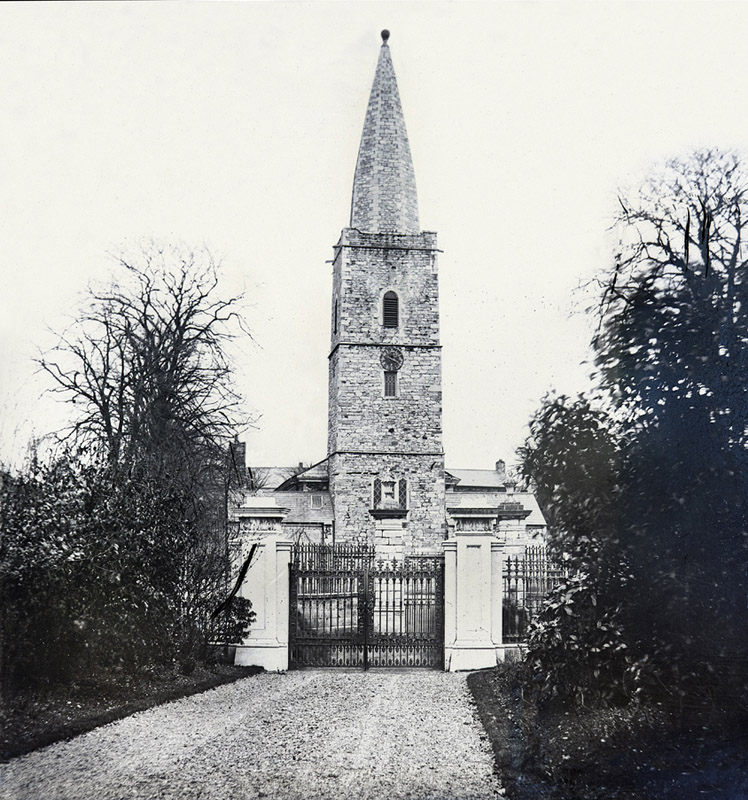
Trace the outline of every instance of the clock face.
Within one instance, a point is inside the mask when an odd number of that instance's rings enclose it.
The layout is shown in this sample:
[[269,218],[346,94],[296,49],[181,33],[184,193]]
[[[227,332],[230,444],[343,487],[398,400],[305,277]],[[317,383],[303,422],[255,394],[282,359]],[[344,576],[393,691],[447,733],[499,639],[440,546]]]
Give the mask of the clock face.
[[385,347],[381,353],[380,358],[381,367],[386,371],[398,371],[401,367],[403,363],[403,355],[399,347]]

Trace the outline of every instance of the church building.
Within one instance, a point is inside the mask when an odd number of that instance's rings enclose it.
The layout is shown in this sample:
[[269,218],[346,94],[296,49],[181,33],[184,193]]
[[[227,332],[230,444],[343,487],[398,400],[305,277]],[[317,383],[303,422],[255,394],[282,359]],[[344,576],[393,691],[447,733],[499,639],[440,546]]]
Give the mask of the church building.
[[248,540],[274,531],[295,542],[368,544],[375,547],[379,556],[394,557],[441,552],[443,541],[458,530],[489,530],[504,538],[510,550],[541,543],[546,523],[532,493],[516,491],[500,460],[493,470],[446,468],[442,437],[442,403],[437,246],[437,234],[421,230],[414,170],[388,39],[390,34],[385,30],[366,113],[354,177],[350,221],[334,247],[330,319],[328,441],[326,458],[307,468],[245,467],[245,445],[235,443],[231,452],[239,484],[232,494],[229,517],[238,539]]

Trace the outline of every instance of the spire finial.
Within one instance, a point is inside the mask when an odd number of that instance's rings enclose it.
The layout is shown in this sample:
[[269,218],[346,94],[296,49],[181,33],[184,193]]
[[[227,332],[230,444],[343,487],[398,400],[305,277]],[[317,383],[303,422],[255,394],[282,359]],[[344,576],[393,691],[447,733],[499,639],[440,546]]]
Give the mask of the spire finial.
[[383,43],[379,51],[377,65],[366,114],[354,179],[350,227],[369,233],[418,234],[420,231],[415,180],[409,144],[395,74],[387,41],[390,32],[384,29],[381,33]]

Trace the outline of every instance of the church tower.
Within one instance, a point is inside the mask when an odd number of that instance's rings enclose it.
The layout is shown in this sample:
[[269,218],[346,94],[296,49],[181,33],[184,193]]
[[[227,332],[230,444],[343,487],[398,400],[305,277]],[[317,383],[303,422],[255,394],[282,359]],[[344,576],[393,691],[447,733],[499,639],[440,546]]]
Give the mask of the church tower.
[[438,550],[446,532],[440,347],[436,234],[420,230],[414,170],[388,41],[389,33],[385,31],[368,105],[353,183],[350,227],[342,229],[333,264],[332,322],[329,372],[328,469],[337,540],[374,544],[381,555],[395,555]]

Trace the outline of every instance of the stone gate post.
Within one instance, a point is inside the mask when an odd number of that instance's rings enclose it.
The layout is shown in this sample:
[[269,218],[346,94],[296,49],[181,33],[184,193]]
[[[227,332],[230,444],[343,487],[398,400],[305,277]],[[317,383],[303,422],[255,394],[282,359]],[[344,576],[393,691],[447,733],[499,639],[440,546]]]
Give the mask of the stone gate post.
[[239,592],[240,596],[250,599],[256,617],[247,637],[236,649],[235,665],[260,665],[269,671],[284,671],[288,669],[289,655],[289,567],[291,551],[291,543],[280,538],[276,535],[269,535],[260,540],[258,551]]
[[494,666],[503,658],[502,635],[503,576],[503,543],[488,532],[478,531],[463,531],[444,543],[445,555],[445,670],[450,671],[479,669]]

